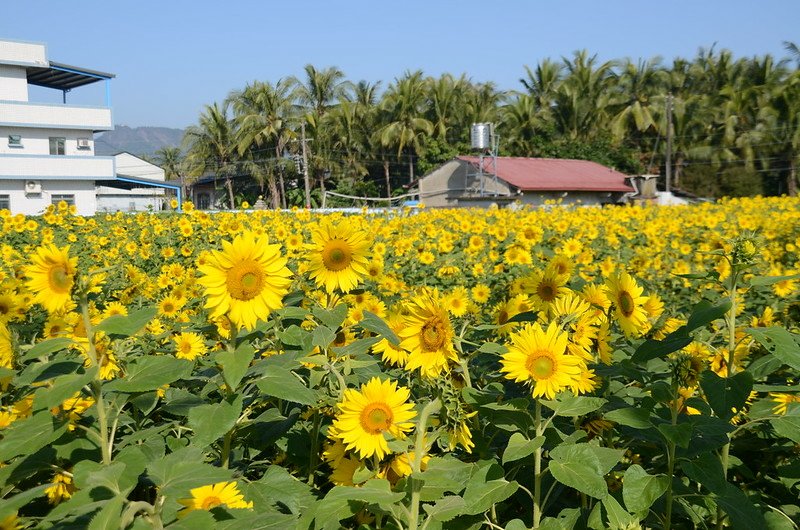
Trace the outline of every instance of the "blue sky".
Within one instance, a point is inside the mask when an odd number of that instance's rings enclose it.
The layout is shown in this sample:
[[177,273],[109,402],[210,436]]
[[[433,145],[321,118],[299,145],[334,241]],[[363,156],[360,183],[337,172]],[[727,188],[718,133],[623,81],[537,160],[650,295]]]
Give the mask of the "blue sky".
[[[525,65],[534,65],[543,58],[559,58],[584,48],[604,59],[662,57],[667,63],[677,56],[692,58],[701,47],[729,48],[737,57],[770,54],[784,58],[783,40],[800,43],[800,0],[660,1],[609,0],[535,1],[512,0],[482,1],[409,0],[389,2],[355,0],[290,2],[261,1],[153,0],[126,1],[118,0],[21,0],[5,3],[0,16],[0,38],[46,43],[50,60],[117,74],[111,86],[115,120],[120,125],[184,127],[195,122],[204,105],[224,99],[228,93],[255,79],[275,82],[282,77],[301,75],[304,64],[340,67],[350,80],[384,81],[384,87],[407,69],[421,69],[429,75],[465,73],[475,81],[494,81],[502,90],[519,88]],[[103,104],[101,88],[86,88],[70,95],[70,103]],[[61,94],[35,93],[38,100],[59,99]]]

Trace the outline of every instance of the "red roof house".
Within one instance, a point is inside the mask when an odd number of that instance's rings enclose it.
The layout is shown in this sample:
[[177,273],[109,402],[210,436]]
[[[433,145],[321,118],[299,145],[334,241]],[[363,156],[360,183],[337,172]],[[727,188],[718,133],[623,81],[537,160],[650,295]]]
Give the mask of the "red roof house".
[[419,181],[420,201],[432,207],[483,206],[517,201],[527,204],[543,204],[547,201],[559,200],[563,203],[602,204],[621,202],[626,194],[631,194],[635,191],[626,181],[627,175],[592,161],[557,159],[513,157],[499,157],[495,160],[490,157],[484,157],[482,163],[478,156],[459,156],[431,172]]

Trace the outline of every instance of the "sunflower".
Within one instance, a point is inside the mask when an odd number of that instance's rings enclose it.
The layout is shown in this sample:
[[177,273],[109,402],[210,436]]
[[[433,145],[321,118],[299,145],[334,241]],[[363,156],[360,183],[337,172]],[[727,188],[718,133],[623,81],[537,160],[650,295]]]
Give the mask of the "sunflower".
[[321,222],[312,232],[312,243],[307,246],[308,270],[310,278],[314,280],[319,287],[324,287],[327,292],[332,293],[337,289],[344,292],[348,292],[357,286],[361,279],[367,275],[370,262],[368,254],[372,241],[370,235],[367,231],[359,229],[352,221],[345,219],[335,226],[326,221]]
[[220,482],[215,484],[198,487],[190,490],[192,498],[178,499],[178,502],[185,507],[179,512],[178,516],[182,517],[195,510],[210,510],[219,506],[224,506],[228,508],[241,509],[253,508],[253,503],[245,501],[243,495],[238,489],[236,482]]
[[193,360],[205,353],[206,349],[201,335],[191,332],[186,332],[178,335],[173,339],[176,345],[176,352],[175,356],[180,359]]
[[361,386],[361,390],[347,389],[344,394],[343,402],[337,404],[341,412],[332,424],[347,449],[357,451],[362,459],[376,455],[380,459],[391,452],[388,446],[386,434],[402,439],[405,433],[413,428],[412,420],[416,414],[413,409],[414,404],[408,402],[410,392],[406,387],[398,387],[395,381],[383,381],[376,377]]
[[501,371],[506,373],[505,377],[520,382],[530,381],[533,386],[532,393],[533,397],[545,396],[551,400],[560,390],[573,387],[580,379],[585,365],[580,358],[565,354],[568,340],[567,334],[561,331],[555,323],[551,323],[545,332],[538,323],[527,325],[518,332],[511,334],[507,353],[503,355]]
[[773,413],[777,415],[785,415],[787,412],[790,404],[795,403],[800,404],[800,394],[782,393],[777,392],[769,394],[775,404],[773,407]]
[[[383,362],[401,367],[406,364],[408,357],[408,352],[403,349],[399,344],[395,346],[384,337],[372,347],[373,352],[381,355]],[[403,316],[395,312],[391,312],[386,320],[390,328],[395,334],[399,334],[400,330],[402,329],[404,320]]]
[[253,330],[257,320],[266,318],[271,311],[280,307],[291,282],[291,272],[286,266],[287,260],[280,255],[280,245],[269,245],[266,236],[257,236],[248,230],[231,241],[222,241],[223,251],[213,251],[206,264],[198,266],[198,270],[204,274],[197,282],[205,288],[208,299],[205,306],[211,309],[211,317],[214,319],[226,314],[235,326]]
[[9,329],[3,322],[0,322],[0,367],[8,368],[12,368],[14,363],[14,357],[13,346]]
[[647,314],[643,305],[648,301],[648,297],[642,295],[644,289],[637,285],[635,280],[626,272],[622,272],[621,274],[608,278],[606,284],[607,291],[614,307],[614,314],[618,323],[625,334],[629,337],[640,334],[648,326]]
[[407,307],[403,327],[399,333],[401,340],[400,347],[409,352],[405,367],[409,372],[419,368],[423,377],[433,378],[439,376],[442,372],[447,370],[451,361],[457,361],[457,356],[452,343],[454,334],[450,320],[446,310],[441,302],[437,291],[424,290],[413,298]]
[[186,300],[182,298],[176,297],[170,294],[164,297],[157,305],[159,315],[172,318],[176,317],[185,304]]
[[556,300],[566,294],[570,290],[565,286],[569,277],[556,274],[554,270],[549,270],[542,273],[534,273],[527,277],[523,283],[523,292],[530,295],[535,306],[539,310],[544,313],[548,313]]
[[71,292],[77,267],[77,257],[69,258],[69,246],[60,249],[51,244],[36,249],[32,259],[33,263],[25,268],[25,272],[29,279],[27,285],[28,289],[34,293],[34,301],[40,303],[50,313],[58,313],[65,309],[71,300]]
[[50,504],[56,505],[63,501],[72,497],[76,490],[76,488],[72,480],[72,474],[65,472],[57,471],[54,475],[51,485],[44,490]]

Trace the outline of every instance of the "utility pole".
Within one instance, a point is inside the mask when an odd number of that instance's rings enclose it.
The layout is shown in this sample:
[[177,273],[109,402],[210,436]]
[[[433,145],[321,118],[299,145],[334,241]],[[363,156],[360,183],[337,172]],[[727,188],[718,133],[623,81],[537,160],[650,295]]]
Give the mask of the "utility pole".
[[305,123],[301,121],[301,135],[302,155],[305,190],[305,201],[307,210],[311,208],[310,185],[308,170],[307,153],[305,131]]
[[672,169],[671,165],[672,147],[672,95],[670,92],[666,98],[666,111],[667,119],[666,142],[666,158],[665,165],[666,183],[665,188],[668,193],[671,191],[671,185]]

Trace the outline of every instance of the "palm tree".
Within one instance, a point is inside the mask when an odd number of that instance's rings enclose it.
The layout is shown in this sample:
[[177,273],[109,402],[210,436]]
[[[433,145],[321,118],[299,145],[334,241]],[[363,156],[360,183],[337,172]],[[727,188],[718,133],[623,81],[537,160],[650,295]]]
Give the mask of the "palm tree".
[[381,105],[385,118],[385,125],[377,132],[380,143],[385,147],[396,147],[398,159],[402,157],[405,151],[408,157],[409,177],[410,184],[414,181],[414,156],[420,151],[425,137],[433,134],[434,126],[428,119],[424,118],[425,105],[425,84],[422,71],[408,72],[389,87]]
[[660,58],[655,58],[648,61],[639,60],[637,64],[628,59],[622,64],[620,74],[616,81],[617,100],[612,103],[617,110],[611,121],[611,132],[615,139],[620,140],[624,139],[640,148],[638,140],[641,134],[655,127],[654,110],[654,97],[664,93],[667,83],[667,72],[660,67]]
[[502,116],[500,125],[506,137],[505,146],[509,151],[519,156],[533,156],[537,155],[534,143],[537,132],[543,121],[534,96],[530,94],[519,94],[502,108]]
[[208,172],[213,172],[215,176],[223,176],[228,193],[230,207],[234,208],[234,195],[232,179],[237,162],[234,124],[228,115],[228,106],[227,102],[220,106],[216,102],[212,105],[206,105],[199,118],[197,125],[190,126],[185,132],[184,139],[187,154],[186,158],[189,168],[189,172],[194,176],[200,176]]
[[[275,85],[265,82],[256,82],[246,86],[244,90],[232,92],[228,99],[232,103],[237,129],[237,148],[240,156],[249,153],[250,165],[260,168],[253,173],[263,190],[265,179],[269,190],[273,208],[286,207],[284,173],[282,162],[282,155],[289,141],[295,136],[289,125],[292,111],[291,102],[292,83],[288,80],[279,80]],[[267,154],[270,150],[275,157],[271,159]],[[278,183],[274,177],[277,169]]]
[[553,107],[555,123],[560,133],[572,139],[592,139],[602,131],[608,130],[608,108],[612,100],[613,62],[609,61],[597,65],[597,55],[589,57],[586,50],[575,52],[573,60],[562,59],[567,75],[557,88]]
[[536,113],[546,120],[552,119],[552,108],[555,104],[555,100],[558,88],[563,79],[564,66],[555,62],[546,59],[537,64],[536,68],[533,71],[529,66],[525,65],[526,77],[519,80],[525,88],[529,96],[533,98],[532,103],[535,105]]
[[184,154],[180,147],[171,147],[167,146],[161,148],[155,152],[155,157],[156,163],[165,171],[165,180],[180,180],[182,197],[186,197],[185,166]]

